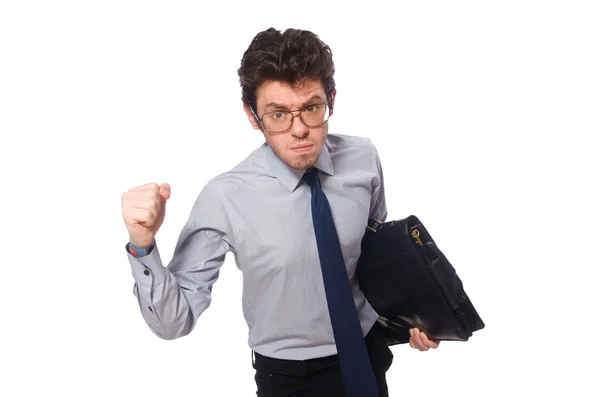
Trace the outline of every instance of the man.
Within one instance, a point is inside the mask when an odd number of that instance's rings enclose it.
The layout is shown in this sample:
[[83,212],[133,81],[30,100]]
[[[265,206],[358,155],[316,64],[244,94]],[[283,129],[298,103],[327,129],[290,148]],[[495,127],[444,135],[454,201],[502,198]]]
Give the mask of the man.
[[[242,90],[243,108],[252,127],[263,134],[266,142],[233,169],[214,178],[201,190],[178,240],[172,261],[164,268],[155,238],[165,216],[166,203],[170,196],[170,186],[151,183],[131,189],[122,196],[123,217],[131,239],[126,247],[135,280],[135,291],[143,317],[154,333],[167,340],[190,334],[199,317],[210,304],[212,287],[228,252],[232,252],[243,275],[243,312],[249,327],[249,344],[254,353],[258,396],[387,396],[386,372],[392,363],[393,355],[381,338],[377,315],[359,289],[354,272],[360,252],[360,244],[369,216],[384,220],[387,214],[381,165],[375,147],[367,138],[328,134],[328,118],[333,114],[336,92],[331,51],[316,35],[308,31],[289,29],[282,33],[272,28],[257,34],[244,54],[238,72]],[[410,346],[424,351],[439,345],[415,328],[411,333]]]

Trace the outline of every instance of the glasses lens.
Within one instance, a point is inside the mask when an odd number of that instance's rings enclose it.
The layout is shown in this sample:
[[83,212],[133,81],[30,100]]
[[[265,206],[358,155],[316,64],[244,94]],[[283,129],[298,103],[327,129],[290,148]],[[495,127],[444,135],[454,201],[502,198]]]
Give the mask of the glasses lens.
[[302,119],[305,124],[310,127],[316,127],[321,125],[327,121],[329,114],[328,108],[326,104],[315,104],[304,108],[301,114]]
[[291,113],[283,111],[276,111],[265,115],[262,120],[264,126],[268,131],[273,132],[278,132],[285,131],[291,127],[293,118]]

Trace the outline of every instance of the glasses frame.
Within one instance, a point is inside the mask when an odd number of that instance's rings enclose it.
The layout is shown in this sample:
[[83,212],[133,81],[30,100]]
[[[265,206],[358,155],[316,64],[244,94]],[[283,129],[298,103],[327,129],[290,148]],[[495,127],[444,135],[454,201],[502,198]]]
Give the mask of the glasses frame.
[[[305,125],[309,128],[317,128],[327,123],[331,114],[331,109],[329,103],[325,102],[326,103],[314,103],[307,105],[301,109],[295,110],[276,110],[269,112],[263,114],[260,118],[255,115],[256,119],[267,132],[275,134],[284,133],[288,132],[292,128],[295,118],[298,117],[302,122]],[[275,113],[289,113],[292,117],[290,125],[287,129],[274,131],[268,129],[263,121],[263,118],[268,115],[274,114]],[[308,108],[312,106],[321,106],[321,104],[325,106],[327,114],[327,119],[323,122],[317,125],[308,125],[302,117],[302,113]]]

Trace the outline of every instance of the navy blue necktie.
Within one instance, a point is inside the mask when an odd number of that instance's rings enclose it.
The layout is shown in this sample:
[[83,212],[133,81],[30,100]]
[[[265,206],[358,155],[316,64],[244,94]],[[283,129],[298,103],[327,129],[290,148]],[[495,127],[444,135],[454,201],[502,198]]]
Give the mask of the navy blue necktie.
[[346,396],[367,397],[378,397],[379,393],[377,383],[374,375],[364,339],[337,233],[327,198],[320,186],[318,179],[318,169],[313,168],[304,174],[303,179],[311,188],[312,197],[311,202],[313,222],[324,282],[327,301],[335,339]]

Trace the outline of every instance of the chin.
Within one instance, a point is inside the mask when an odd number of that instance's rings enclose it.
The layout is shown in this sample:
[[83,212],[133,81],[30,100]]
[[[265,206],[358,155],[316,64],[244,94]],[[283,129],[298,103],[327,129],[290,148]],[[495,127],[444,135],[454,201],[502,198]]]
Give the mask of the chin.
[[303,158],[289,159],[286,161],[292,168],[300,170],[304,170],[309,168],[313,166],[316,162],[317,159],[312,157],[308,158]]

